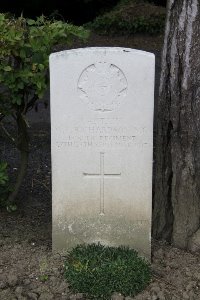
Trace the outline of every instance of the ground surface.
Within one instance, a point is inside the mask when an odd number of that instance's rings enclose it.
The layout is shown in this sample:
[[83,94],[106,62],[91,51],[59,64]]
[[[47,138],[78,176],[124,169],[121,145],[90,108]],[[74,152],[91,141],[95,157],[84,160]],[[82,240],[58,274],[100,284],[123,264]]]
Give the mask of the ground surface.
[[[75,295],[71,293],[63,275],[64,270],[63,265],[66,257],[58,254],[52,254],[51,247],[51,172],[50,149],[50,136],[49,109],[45,110],[42,104],[40,104],[38,113],[33,112],[29,115],[30,123],[31,149],[29,170],[19,196],[18,210],[14,213],[10,214],[5,211],[0,211],[0,300],[19,300],[34,299],[45,300],[84,299],[82,294]],[[152,247],[152,268],[153,276],[152,281],[148,288],[141,294],[134,298],[136,300],[151,300],[200,299],[200,255],[196,255],[176,249],[165,244],[153,240]],[[156,55],[157,60],[156,87],[158,87],[161,42],[163,38],[140,37],[116,37],[112,38],[93,36],[87,45],[92,46],[119,46],[143,49],[153,51]],[[9,163],[14,177],[18,166],[17,162],[18,160],[17,152],[5,141],[0,137],[0,150],[2,150],[4,157]],[[125,298],[119,295],[114,295],[112,299],[120,300]],[[83,46],[76,43],[76,47]],[[126,300],[130,300],[133,298],[127,297]],[[48,92],[46,98],[48,101]]]

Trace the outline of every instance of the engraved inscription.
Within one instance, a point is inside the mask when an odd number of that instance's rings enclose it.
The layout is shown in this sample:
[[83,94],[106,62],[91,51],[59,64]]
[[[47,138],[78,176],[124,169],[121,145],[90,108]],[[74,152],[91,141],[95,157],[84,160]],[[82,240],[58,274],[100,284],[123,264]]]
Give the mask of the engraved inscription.
[[105,194],[104,185],[104,179],[107,178],[119,178],[121,177],[121,173],[105,173],[104,168],[104,152],[100,152],[100,173],[83,173],[84,177],[93,178],[99,178],[100,182],[100,215],[104,215],[105,214],[104,203]]
[[66,141],[57,142],[56,144],[60,147],[64,146],[71,147],[76,147],[74,148],[83,147],[124,147],[128,148],[132,146],[134,144],[135,136],[102,136],[88,136],[82,135],[76,136],[78,135],[74,136],[67,136],[65,140]]
[[63,139],[62,141],[56,141],[56,143],[59,148],[63,148],[67,147],[72,148],[94,148],[113,148],[117,149],[134,147],[135,145],[142,146],[151,142],[148,137],[148,128],[144,127],[136,127],[128,128],[127,124],[123,124],[119,118],[99,118],[95,119],[85,120],[84,119],[79,122],[75,122],[70,129],[67,130],[62,128],[58,128],[59,133],[62,133]]
[[127,85],[127,80],[123,72],[116,65],[105,62],[99,62],[89,66],[85,69],[83,71],[78,81],[78,92],[81,99],[88,105],[91,110],[102,112],[107,112],[112,111],[118,107],[123,101],[127,93],[128,83]]

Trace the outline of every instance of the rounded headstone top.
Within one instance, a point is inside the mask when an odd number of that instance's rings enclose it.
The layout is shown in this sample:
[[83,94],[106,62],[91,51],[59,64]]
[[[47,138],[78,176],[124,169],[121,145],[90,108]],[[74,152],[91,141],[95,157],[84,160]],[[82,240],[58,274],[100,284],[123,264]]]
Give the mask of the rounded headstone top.
[[153,53],[141,50],[129,48],[119,47],[87,47],[83,48],[79,48],[66,50],[52,53],[50,56],[50,60],[61,56],[66,55],[90,52],[118,52],[122,54],[123,53],[129,53],[137,55],[141,55],[147,57],[155,57],[155,55]]

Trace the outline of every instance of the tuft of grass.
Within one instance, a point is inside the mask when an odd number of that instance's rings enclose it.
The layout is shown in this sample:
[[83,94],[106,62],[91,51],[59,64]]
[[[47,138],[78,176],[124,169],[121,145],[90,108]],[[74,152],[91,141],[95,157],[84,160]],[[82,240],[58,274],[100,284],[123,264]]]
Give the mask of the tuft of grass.
[[166,11],[164,7],[155,6],[155,5],[144,0],[121,0],[113,10],[102,15],[97,17],[94,21],[87,24],[85,26],[101,34],[117,34],[121,33],[125,34],[144,33],[154,34],[161,33],[164,31]]
[[111,295],[115,292],[123,294],[125,296],[131,296],[133,297],[144,289],[149,283],[151,278],[150,265],[144,258],[139,257],[136,251],[123,246],[117,247],[106,247],[100,244],[91,244],[87,245],[83,244],[75,247],[69,254],[66,262],[65,263],[65,276],[73,292],[78,293],[83,293],[88,299],[110,299]]

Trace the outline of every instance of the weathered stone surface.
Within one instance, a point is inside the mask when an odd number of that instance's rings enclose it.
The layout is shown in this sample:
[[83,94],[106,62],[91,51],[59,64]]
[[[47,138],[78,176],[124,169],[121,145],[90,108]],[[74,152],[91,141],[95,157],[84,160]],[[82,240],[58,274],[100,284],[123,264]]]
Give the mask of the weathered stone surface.
[[53,214],[53,249],[60,251],[71,248],[77,244],[99,242],[103,244],[112,246],[127,245],[137,250],[146,257],[150,257],[152,173],[153,113],[154,75],[154,54],[131,49],[117,48],[86,48],[84,49],[70,50],[52,54],[50,58],[51,84],[51,112],[52,146]]

